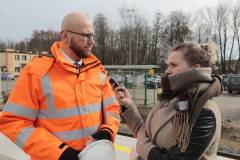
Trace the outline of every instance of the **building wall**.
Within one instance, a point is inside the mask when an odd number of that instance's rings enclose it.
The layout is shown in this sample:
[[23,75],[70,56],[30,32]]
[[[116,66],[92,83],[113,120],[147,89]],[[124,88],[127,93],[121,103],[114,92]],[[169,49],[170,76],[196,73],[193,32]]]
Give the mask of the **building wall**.
[[18,75],[19,75],[23,67],[34,58],[39,56],[37,54],[23,53],[18,52],[14,51],[8,51],[0,53],[0,62],[1,68],[2,68],[6,67],[8,72],[17,76]]
[[5,52],[0,52],[0,63],[1,71],[6,71],[7,69],[7,53]]

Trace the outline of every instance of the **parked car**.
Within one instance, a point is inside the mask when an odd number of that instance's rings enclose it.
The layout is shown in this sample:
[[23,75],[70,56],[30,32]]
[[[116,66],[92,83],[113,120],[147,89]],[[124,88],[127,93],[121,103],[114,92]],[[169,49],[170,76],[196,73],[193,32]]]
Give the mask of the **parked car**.
[[134,79],[132,75],[133,74],[126,74],[125,77],[125,83],[124,81],[125,87],[129,88],[133,88],[134,86]]
[[1,75],[1,80],[14,80],[15,78],[13,74],[9,74],[8,72],[2,72]]
[[146,81],[147,87],[148,88],[154,88],[154,89],[162,87],[161,86],[161,79],[159,75],[154,75],[156,76],[151,76],[153,77],[149,76],[147,78],[147,83]]
[[240,75],[232,75],[229,77],[228,86],[228,93],[230,93],[230,94],[234,91],[240,92]]
[[229,79],[230,75],[222,75],[222,81],[224,88],[225,91],[229,90],[228,89]]

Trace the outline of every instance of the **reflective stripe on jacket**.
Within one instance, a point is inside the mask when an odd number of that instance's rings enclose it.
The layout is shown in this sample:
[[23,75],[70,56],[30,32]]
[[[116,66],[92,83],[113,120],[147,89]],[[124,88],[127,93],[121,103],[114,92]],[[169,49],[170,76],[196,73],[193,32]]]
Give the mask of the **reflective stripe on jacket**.
[[[7,136],[22,149],[31,156],[31,160],[57,160],[65,149],[70,146],[77,150],[82,150],[85,146],[87,141],[91,135],[101,129],[106,129],[112,132],[112,139],[113,141],[118,131],[119,119],[119,105],[116,100],[106,75],[105,70],[99,60],[91,54],[88,58],[83,59],[83,66],[81,67],[79,76],[77,76],[78,70],[63,57],[60,50],[62,42],[55,42],[51,49],[54,58],[42,57],[34,60],[25,66],[19,77],[0,118],[0,131]],[[69,146],[62,147],[60,146],[64,142]],[[104,117],[102,113],[102,107],[104,111]],[[104,124],[101,122],[104,118]]]

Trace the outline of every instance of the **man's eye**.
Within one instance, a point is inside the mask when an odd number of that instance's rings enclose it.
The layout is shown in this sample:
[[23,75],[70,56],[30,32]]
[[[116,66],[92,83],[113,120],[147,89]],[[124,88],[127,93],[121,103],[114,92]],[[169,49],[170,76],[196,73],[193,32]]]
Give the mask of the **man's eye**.
[[176,64],[169,64],[169,66],[175,67],[179,65]]
[[81,35],[87,38],[92,38],[94,36],[91,34],[83,34]]

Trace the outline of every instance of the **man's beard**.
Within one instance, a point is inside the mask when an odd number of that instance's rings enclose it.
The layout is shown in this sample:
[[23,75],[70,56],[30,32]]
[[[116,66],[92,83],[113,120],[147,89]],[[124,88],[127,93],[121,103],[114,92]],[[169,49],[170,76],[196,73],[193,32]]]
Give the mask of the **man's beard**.
[[89,51],[80,50],[77,46],[75,42],[74,43],[73,39],[71,39],[71,44],[69,48],[73,50],[76,55],[80,58],[85,58],[89,56]]

